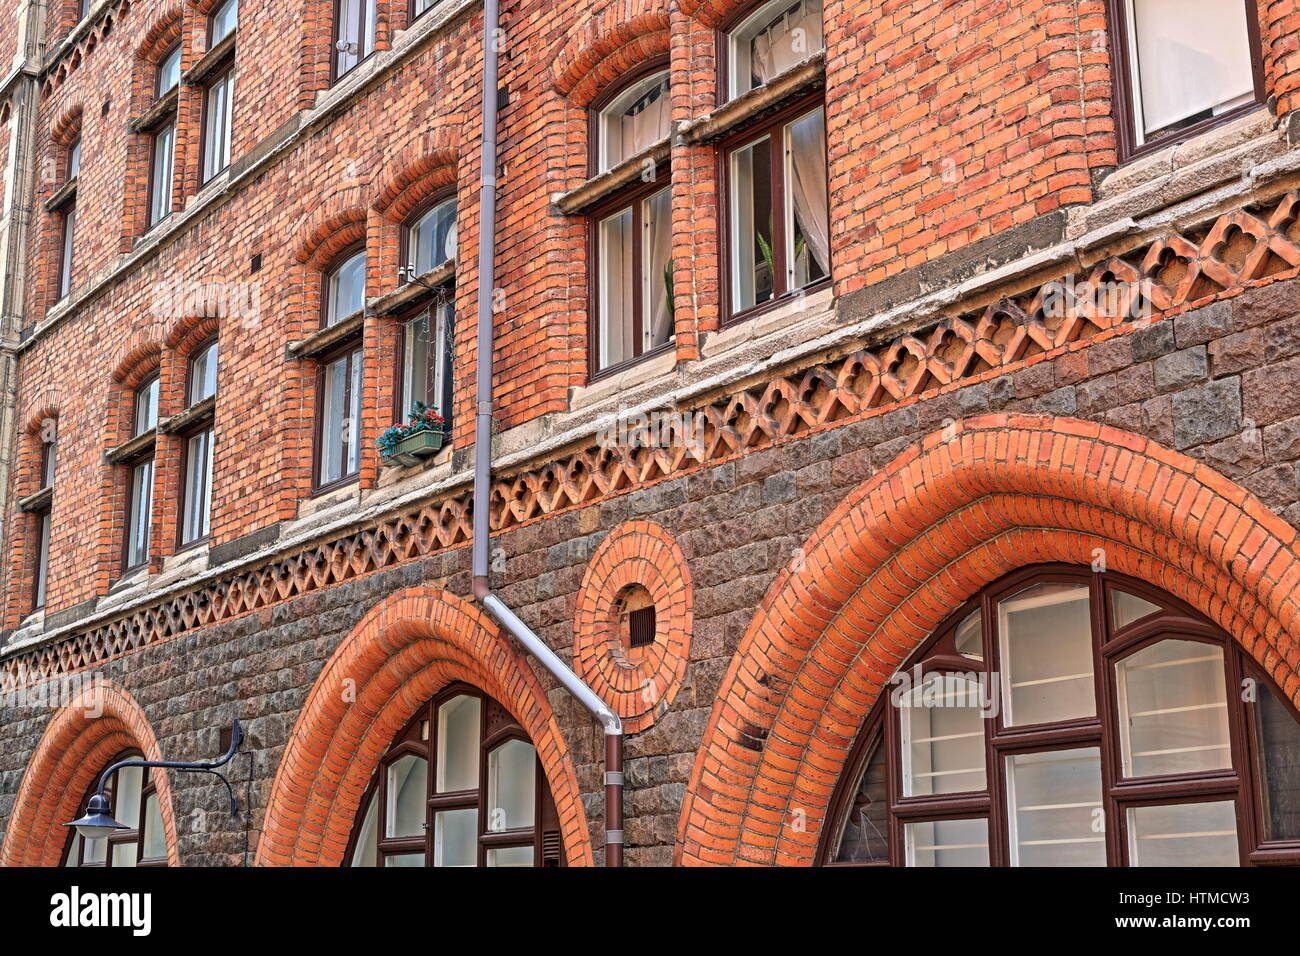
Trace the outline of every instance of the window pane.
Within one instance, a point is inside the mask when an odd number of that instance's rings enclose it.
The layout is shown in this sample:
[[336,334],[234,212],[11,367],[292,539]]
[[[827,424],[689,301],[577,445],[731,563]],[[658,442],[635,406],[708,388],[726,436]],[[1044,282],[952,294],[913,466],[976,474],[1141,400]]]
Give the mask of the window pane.
[[113,844],[112,867],[135,867],[137,863],[138,844],[132,841],[127,843]]
[[188,404],[193,405],[215,394],[216,390],[217,376],[218,343],[214,341],[193,357],[190,368]]
[[350,374],[348,418],[344,425],[347,475],[358,473],[360,465],[361,443],[359,439],[361,424],[361,408],[363,392],[361,353],[353,352],[350,362]]
[[388,767],[386,786],[387,799],[386,814],[386,837],[423,836],[426,819],[427,791],[427,763],[424,759],[407,754]]
[[45,606],[47,594],[48,564],[51,524],[51,514],[47,512],[39,515],[39,540],[35,573],[36,589],[34,605],[37,609]]
[[534,826],[536,795],[536,752],[532,744],[519,740],[509,740],[490,752],[488,766],[488,816],[487,829],[493,832]]
[[856,796],[850,809],[834,858],[835,862],[888,862],[889,838],[889,822],[885,750],[878,738],[872,745],[872,751],[862,770],[855,792]]
[[1133,0],[1131,9],[1135,35],[1130,54],[1135,57],[1138,127],[1140,140],[1154,138],[1252,100],[1254,83],[1245,4],[1227,0]]
[[981,705],[983,695],[979,683],[951,674],[931,674],[919,686],[900,696],[904,796],[932,795],[983,790],[986,786],[984,729]]
[[491,867],[532,867],[534,863],[534,848],[530,846],[488,849],[486,856],[486,866]]
[[68,154],[68,168],[67,179],[70,180],[79,176],[81,161],[81,143],[79,139],[69,147]]
[[166,850],[165,835],[157,793],[152,793],[146,798],[144,822],[143,845],[143,858],[154,860],[166,859]]
[[76,213],[75,206],[69,205],[64,213],[64,217],[61,255],[60,284],[59,294],[61,298],[66,297],[70,292],[72,285],[73,256],[76,225]]
[[1105,830],[1102,804],[1100,750],[1095,747],[1071,750],[1015,755],[1006,758],[1008,812],[1012,866],[1106,866]]
[[366,271],[366,258],[364,252],[359,252],[348,259],[329,276],[327,287],[326,325],[330,326],[360,311],[364,306]]
[[174,154],[175,128],[174,124],[168,124],[154,137],[151,177],[150,225],[155,224],[172,212],[172,198],[174,167]]
[[633,268],[633,213],[627,209],[600,222],[598,233],[600,268],[599,295],[600,339],[600,368],[606,368],[634,357],[633,323],[634,317],[632,272]]
[[405,338],[404,367],[402,397],[405,407],[399,410],[399,418],[404,420],[412,405],[417,401],[429,404],[437,404],[430,401],[430,316],[426,313],[407,323],[405,327]]
[[768,81],[822,49],[824,45],[821,0],[775,0],[762,7],[733,30],[728,36],[729,90],[733,98]]
[[152,513],[153,460],[149,460],[135,466],[132,471],[130,507],[130,520],[128,529],[127,567],[133,567],[146,563],[149,553]]
[[641,352],[647,352],[671,340],[674,331],[670,304],[672,291],[671,256],[672,202],[671,189],[663,189],[642,203],[642,226],[643,326]]
[[330,363],[325,367],[323,376],[322,438],[321,442],[319,484],[328,484],[344,477],[345,430],[347,426],[349,372],[350,356],[344,356]]
[[376,13],[374,0],[341,0],[338,7],[339,15],[336,49],[336,74],[341,77],[352,69],[373,50]]
[[229,165],[231,142],[231,126],[233,115],[233,72],[227,72],[212,83],[207,93],[204,138],[204,183]]
[[1125,776],[1136,777],[1212,770],[1231,767],[1223,655],[1220,647],[1192,641],[1168,640],[1140,650],[1116,664],[1120,734]]
[[132,829],[138,828],[140,821],[140,814],[143,767],[128,767],[117,770],[112,806],[115,819]]
[[757,142],[734,152],[730,158],[731,194],[731,228],[732,312],[739,312],[772,298],[774,291],[775,272],[774,251],[772,245],[773,226],[772,215],[771,141],[768,136]]
[[1117,631],[1153,613],[1159,612],[1161,608],[1157,605],[1124,591],[1111,589],[1110,594],[1112,609],[1113,626]]
[[155,377],[149,383],[138,390],[135,397],[134,426],[133,437],[144,433],[157,425],[157,419],[159,384],[159,379]]
[[476,808],[438,812],[435,817],[434,852],[434,867],[476,866],[477,858],[477,825],[478,813]]
[[438,713],[436,790],[441,793],[477,789],[479,784],[480,719],[480,699],[463,694],[439,706]]
[[178,85],[180,77],[181,49],[178,45],[166,55],[159,63],[157,77],[157,93],[161,95],[166,93]]
[[1300,840],[1300,727],[1285,704],[1272,689],[1257,681],[1262,688],[1256,709],[1258,749],[1263,765],[1261,775],[1264,805],[1263,819],[1265,840]]
[[[355,867],[375,867],[377,863],[378,798],[377,791],[369,800],[354,846],[350,866]],[[423,863],[423,854],[419,855]]]
[[74,830],[66,859],[65,866],[70,867],[75,867],[79,866],[80,854],[82,840],[79,833],[78,834]]
[[211,21],[211,37],[209,47],[214,46],[236,29],[238,18],[238,0],[228,0],[213,13]]
[[820,108],[785,127],[785,222],[791,226],[786,229],[786,289],[796,289],[824,279],[829,273],[829,225],[827,199],[827,161],[824,110]]
[[182,538],[183,543],[189,543],[206,537],[210,530],[210,512],[212,457],[211,453],[212,431],[208,429],[198,433],[189,438],[186,445],[186,468]]
[[384,858],[384,867],[388,868],[401,867],[425,867],[425,857],[424,853],[402,853],[400,854],[387,854]]
[[988,825],[985,819],[971,820],[952,820],[907,824],[905,828],[906,855],[907,865],[915,867],[988,867]]
[[955,633],[955,647],[958,653],[973,660],[980,661],[984,660],[982,638],[982,611],[977,609],[961,622]]
[[107,859],[108,847],[108,841],[105,837],[94,839],[85,840],[83,859],[84,864],[105,863]]
[[1180,867],[1239,866],[1235,808],[1231,801],[1130,808],[1128,815],[1130,866],[1175,866]]
[[414,275],[420,275],[456,256],[457,246],[456,199],[449,199],[433,207],[411,226],[408,234],[409,238],[408,261],[414,268]]
[[55,480],[57,456],[57,440],[52,440],[45,443],[42,450],[42,487],[52,487]]
[[666,138],[671,130],[671,111],[668,70],[649,76],[633,84],[601,111],[598,123],[598,172],[609,170]]
[[1032,586],[999,603],[999,627],[1005,725],[1030,725],[1092,716],[1096,714],[1089,590],[1086,585],[1047,583]]

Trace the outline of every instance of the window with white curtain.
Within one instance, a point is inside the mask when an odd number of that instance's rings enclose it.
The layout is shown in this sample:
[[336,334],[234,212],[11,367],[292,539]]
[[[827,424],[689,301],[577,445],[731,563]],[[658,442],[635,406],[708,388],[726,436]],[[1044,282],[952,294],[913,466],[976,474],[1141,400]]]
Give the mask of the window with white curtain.
[[732,99],[763,84],[824,49],[823,9],[821,0],[771,0],[744,19],[726,35],[726,54],[728,94]]
[[729,232],[730,310],[732,317],[830,278],[830,249],[825,121],[825,110],[819,106],[790,120],[771,122],[758,130],[746,131],[727,153],[726,165],[729,215]]
[[[184,547],[206,539],[210,536],[213,463],[214,455],[214,428],[209,414],[201,426],[184,435],[183,458],[182,508],[180,542]],[[198,349],[190,361],[187,388],[188,406],[192,408],[216,394],[218,354],[218,343],[215,339]]]
[[556,866],[564,864],[557,814],[533,744],[512,716],[498,703],[467,685],[453,685],[422,707],[392,743],[375,772],[357,816],[346,864],[353,867],[397,867]]
[[[104,790],[110,804],[110,816],[127,827],[107,836],[93,839],[83,838],[75,828],[69,828],[68,842],[64,850],[63,865],[67,867],[146,867],[167,865],[166,839],[158,794],[149,768],[126,767],[117,769],[110,777]],[[126,752],[119,755],[96,772],[90,789],[83,798],[77,816],[81,816],[90,798],[97,790],[99,778],[108,767],[126,760],[144,760],[140,752]]]
[[1258,102],[1256,74],[1259,57],[1258,43],[1249,18],[1257,15],[1257,4],[1240,0],[1117,0],[1125,29],[1115,43],[1121,59],[1127,61],[1125,84],[1132,109],[1131,134],[1134,148],[1175,136],[1178,132]]
[[659,188],[647,195],[643,189],[636,192],[635,198],[618,209],[599,216],[596,222],[597,325],[595,330],[596,370],[605,370],[633,360],[667,345],[673,338],[673,279],[671,249],[671,188]]
[[1168,595],[1132,578],[1058,566],[1020,570],[973,597],[894,674],[858,738],[832,802],[833,822],[819,851],[828,865],[985,866],[1177,866],[1300,865],[1300,714],[1241,645]]
[[641,153],[667,138],[671,130],[671,111],[669,73],[666,69],[651,74],[630,84],[597,113],[594,133],[597,143],[595,173],[604,172]]

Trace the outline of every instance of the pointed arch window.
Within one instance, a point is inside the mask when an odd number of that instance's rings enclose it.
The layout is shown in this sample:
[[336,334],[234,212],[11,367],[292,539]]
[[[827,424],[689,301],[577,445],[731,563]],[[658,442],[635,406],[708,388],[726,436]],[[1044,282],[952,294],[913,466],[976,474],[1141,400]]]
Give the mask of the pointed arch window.
[[1296,773],[1300,728],[1296,711],[1237,644],[1189,608],[1146,584],[1122,576],[1053,565],[1019,572],[987,590],[954,615],[891,680],[861,734],[833,801],[821,851],[823,863],[838,865],[979,866],[1223,866],[1300,863],[1300,778]]

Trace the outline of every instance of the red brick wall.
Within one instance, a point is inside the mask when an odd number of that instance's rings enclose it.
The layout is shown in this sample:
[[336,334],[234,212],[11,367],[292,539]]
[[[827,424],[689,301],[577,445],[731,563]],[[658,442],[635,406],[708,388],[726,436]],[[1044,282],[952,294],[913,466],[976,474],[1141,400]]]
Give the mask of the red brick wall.
[[[203,282],[246,283],[261,305],[256,316],[222,316],[212,539],[221,544],[294,515],[309,491],[315,366],[286,359],[286,345],[313,329],[318,317],[320,249],[331,248],[346,223],[367,236],[371,296],[397,286],[397,214],[421,190],[455,182],[460,204],[455,446],[466,449],[471,436],[481,20],[474,9],[461,13],[399,71],[379,79],[259,173],[35,341],[21,356],[20,422],[52,402],[62,429],[49,606],[56,611],[102,592],[116,573],[122,515],[121,480],[101,459],[114,440],[110,422],[121,391],[113,376],[138,349],[155,349],[165,368],[183,368],[177,333],[196,317],[158,306],[167,289],[192,290]],[[1056,208],[1090,200],[1093,175],[1116,161],[1102,2],[974,2],[833,0],[827,4],[827,66],[833,268],[837,293],[853,292]],[[510,97],[502,113],[498,285],[503,302],[497,333],[498,408],[504,429],[566,407],[569,389],[587,379],[586,221],[557,214],[550,197],[585,180],[587,107],[622,71],[668,51],[674,73],[674,117],[684,121],[715,106],[714,25],[741,8],[740,0],[689,0],[674,8],[645,0],[569,5],[530,0],[506,9],[502,80]],[[84,143],[74,286],[85,291],[143,237],[145,144],[126,127],[142,108],[149,58],[178,10],[189,67],[206,48],[205,6],[144,0],[112,10],[112,31],[100,28],[52,69],[45,83],[39,134],[40,202],[57,187],[61,137],[80,110]],[[320,0],[243,0],[237,56],[235,162],[316,99],[329,83],[330,3]],[[679,358],[694,357],[698,333],[719,323],[718,186],[713,149],[677,146],[672,155]],[[372,438],[392,418],[392,320],[367,322],[363,484],[378,476]],[[1287,104],[1296,72],[1294,1],[1261,2],[1269,81]],[[31,241],[28,322],[44,321],[53,300],[59,218],[38,204]],[[191,209],[198,191],[199,94],[183,90],[178,141],[184,161],[176,205]],[[177,475],[159,470],[157,559],[172,551]],[[405,2],[385,3],[380,47],[405,25]],[[180,386],[165,389],[163,415],[179,412]],[[51,37],[68,30],[60,4],[51,4]],[[262,270],[249,274],[253,255],[262,255]]]

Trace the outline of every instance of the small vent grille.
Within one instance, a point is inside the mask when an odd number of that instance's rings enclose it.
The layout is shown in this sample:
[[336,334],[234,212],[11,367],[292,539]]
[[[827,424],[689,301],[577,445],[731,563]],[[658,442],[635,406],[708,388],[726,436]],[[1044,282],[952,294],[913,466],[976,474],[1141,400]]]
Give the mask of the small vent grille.
[[560,867],[561,859],[561,842],[559,830],[545,830],[542,835],[542,866]]
[[652,605],[641,609],[630,611],[628,615],[629,635],[629,640],[632,647],[646,646],[654,643],[656,630],[655,609]]

